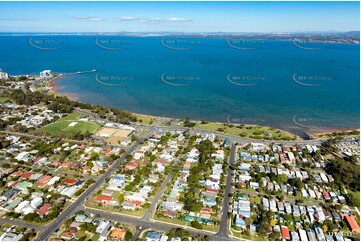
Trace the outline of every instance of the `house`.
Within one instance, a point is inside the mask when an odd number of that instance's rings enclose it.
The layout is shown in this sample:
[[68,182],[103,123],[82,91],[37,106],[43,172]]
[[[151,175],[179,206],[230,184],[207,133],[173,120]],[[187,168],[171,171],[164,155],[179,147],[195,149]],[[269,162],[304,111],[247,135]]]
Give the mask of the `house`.
[[124,201],[122,204],[122,207],[125,209],[133,210],[134,211],[136,209],[137,205],[133,203],[128,201]]
[[281,226],[282,238],[285,240],[289,240],[291,239],[289,229],[285,226]]
[[47,215],[51,207],[51,204],[47,203],[45,204],[37,210],[37,214],[42,217],[42,216]]
[[61,235],[61,239],[67,240],[71,240],[73,239],[75,235],[75,231],[74,231],[68,230],[70,231],[64,231]]
[[96,201],[101,203],[103,205],[108,205],[110,203],[111,199],[111,197],[109,196],[101,195],[97,197],[96,200]]
[[52,71],[50,70],[44,70],[40,72],[40,77],[44,79],[50,78],[54,75],[52,75]]
[[110,231],[113,227],[114,224],[111,222],[107,222],[107,224],[103,230],[100,234],[100,236],[99,240],[102,241],[106,240],[108,235],[109,235]]
[[146,236],[146,241],[160,241],[161,237],[162,237],[162,233],[161,232],[149,231]]
[[166,210],[164,212],[163,210],[163,215],[167,217],[174,218],[175,218],[176,215],[175,212],[170,211]]
[[27,179],[31,177],[33,173],[30,171],[29,172],[25,172],[21,177],[23,179]]
[[110,236],[113,240],[124,240],[125,238],[126,233],[127,231],[123,229],[119,228],[115,227],[117,228],[114,228]]
[[312,229],[307,229],[306,231],[309,241],[317,241],[315,233]]
[[341,216],[336,212],[332,211],[332,213],[331,211],[333,219],[335,219],[337,221],[341,221]]
[[109,222],[101,220],[98,225],[96,229],[96,233],[100,234],[105,230],[109,223]]
[[291,234],[292,241],[300,241],[300,238],[297,232],[292,231]]
[[124,187],[126,180],[124,175],[119,174],[113,177],[113,178],[109,180],[108,187],[109,190],[112,190],[119,191]]
[[23,238],[24,234],[20,233],[21,234],[17,234],[12,232],[7,232],[9,233],[5,233],[0,236],[0,241],[19,241]]
[[323,230],[319,227],[315,226],[315,232],[317,237],[319,241],[325,241],[326,239],[324,235]]
[[323,197],[325,201],[332,199],[331,198],[328,192],[327,193],[326,191],[322,193]]
[[73,197],[75,193],[76,193],[78,189],[74,187],[67,187],[63,189],[60,193],[62,195],[68,196],[69,198]]
[[360,234],[360,228],[354,215],[346,215],[342,214],[341,216],[344,218],[346,218],[347,223],[350,228],[351,232]]
[[236,214],[235,219],[235,225],[242,228],[246,228],[246,220],[245,222],[246,217],[244,217],[244,216],[240,214]]
[[307,235],[306,231],[302,229],[298,229],[299,233],[300,241],[308,241]]
[[65,179],[63,182],[68,185],[74,185],[77,181],[74,179]]

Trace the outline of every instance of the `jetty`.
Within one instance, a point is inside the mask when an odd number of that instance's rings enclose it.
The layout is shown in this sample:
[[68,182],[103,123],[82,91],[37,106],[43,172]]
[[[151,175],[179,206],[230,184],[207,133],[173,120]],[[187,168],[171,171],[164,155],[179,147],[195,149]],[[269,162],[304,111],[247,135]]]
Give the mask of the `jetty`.
[[69,73],[59,74],[63,76],[70,75],[85,74],[90,73],[97,72],[97,70],[93,69],[92,70],[82,71],[75,72]]

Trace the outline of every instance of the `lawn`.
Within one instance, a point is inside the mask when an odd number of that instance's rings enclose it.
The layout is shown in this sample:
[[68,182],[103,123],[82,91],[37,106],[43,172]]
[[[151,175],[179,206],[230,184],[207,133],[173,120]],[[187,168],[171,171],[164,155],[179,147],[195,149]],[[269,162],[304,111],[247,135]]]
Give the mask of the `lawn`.
[[[84,118],[85,116],[77,112],[73,112],[64,117],[61,118],[52,123],[49,124],[41,128],[40,130],[54,135],[58,135],[62,134],[67,135],[71,135],[77,132],[79,132],[83,133],[87,131],[91,132],[92,133],[101,127],[97,124],[92,122],[79,121],[78,118]],[[73,126],[68,125],[74,122],[78,122]]]
[[[57,121],[53,123],[51,123],[40,129],[43,131],[51,134],[58,135],[62,134],[67,135],[71,135],[77,132],[79,132],[83,133],[87,131],[91,132],[92,133],[101,127],[96,123],[79,121],[73,120],[75,121]],[[77,124],[73,126],[68,126],[73,122],[77,122]]]
[[92,241],[99,241],[100,236],[98,235],[93,235],[91,238]]
[[134,116],[135,115],[137,119],[136,123],[138,124],[142,124],[149,125],[154,124],[154,122],[159,118],[155,116],[154,116],[139,114],[135,114],[134,112]]
[[[352,194],[352,195],[357,202],[357,204],[360,204],[360,191],[352,191],[348,189],[347,190],[348,193]],[[359,207],[358,209],[360,209]]]
[[240,126],[228,124],[218,123],[209,123],[203,124],[197,121],[195,127],[201,129],[212,131],[216,131],[239,137],[250,138],[262,139],[277,140],[294,140],[300,138],[295,135],[286,131],[273,128],[265,126],[251,125],[244,125]]
[[10,101],[11,100],[7,97],[0,97],[0,103],[2,104],[6,102],[6,101]]

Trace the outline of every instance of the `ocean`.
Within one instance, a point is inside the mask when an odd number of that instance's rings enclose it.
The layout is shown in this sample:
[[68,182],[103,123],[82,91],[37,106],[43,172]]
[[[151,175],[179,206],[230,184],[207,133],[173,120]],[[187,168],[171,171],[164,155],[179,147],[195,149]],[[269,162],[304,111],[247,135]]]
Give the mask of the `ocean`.
[[75,97],[80,101],[114,107],[138,113],[160,116],[233,123],[263,124],[297,133],[322,130],[359,128],[360,104],[360,46],[356,44],[324,43],[307,43],[299,41],[275,41],[215,38],[155,37],[85,36],[76,35],[72,36],[0,36],[0,68],[11,75],[26,74],[39,75],[40,71],[50,69],[54,73],[72,73],[80,71],[97,70],[91,73],[67,75],[58,80],[59,92]]

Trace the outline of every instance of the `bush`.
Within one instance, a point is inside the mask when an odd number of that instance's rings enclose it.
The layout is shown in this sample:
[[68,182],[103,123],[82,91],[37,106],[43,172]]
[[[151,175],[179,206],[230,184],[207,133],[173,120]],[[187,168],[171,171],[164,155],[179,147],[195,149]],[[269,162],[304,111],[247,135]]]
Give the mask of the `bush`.
[[131,232],[127,231],[125,236],[125,240],[128,241],[132,240],[133,234]]
[[192,227],[198,229],[203,229],[203,228],[202,224],[196,221],[192,221],[191,224]]

